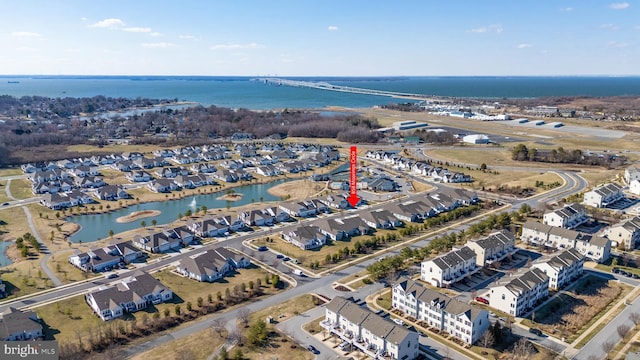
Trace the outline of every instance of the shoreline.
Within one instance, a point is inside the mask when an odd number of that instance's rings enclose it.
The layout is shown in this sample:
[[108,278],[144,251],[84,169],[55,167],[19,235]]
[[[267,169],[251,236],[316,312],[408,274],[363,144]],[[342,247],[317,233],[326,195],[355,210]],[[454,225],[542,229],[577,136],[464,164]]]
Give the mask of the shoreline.
[[118,223],[129,223],[144,218],[156,216],[161,214],[161,211],[157,210],[142,210],[140,211],[135,211],[130,213],[130,214],[117,218],[116,221]]
[[230,194],[226,194],[222,196],[216,198],[217,200],[234,201],[238,201],[242,199],[243,198],[243,194],[239,193],[232,193]]

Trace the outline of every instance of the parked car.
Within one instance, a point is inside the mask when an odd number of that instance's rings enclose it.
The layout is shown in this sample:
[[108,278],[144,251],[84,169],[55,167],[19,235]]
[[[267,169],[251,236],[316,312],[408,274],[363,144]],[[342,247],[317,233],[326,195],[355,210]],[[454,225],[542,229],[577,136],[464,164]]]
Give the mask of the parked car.
[[393,322],[399,325],[404,325],[404,324],[403,320],[399,319],[400,318],[396,318],[392,320],[394,321]]
[[278,254],[277,253],[276,258],[280,259],[284,258],[284,255],[282,254]]
[[258,251],[266,251],[269,249],[265,246],[259,246],[258,249]]
[[320,351],[312,345],[309,345],[307,348],[308,350],[314,354],[316,354],[320,353]]
[[3,206],[7,206],[10,204],[7,202],[5,202],[1,205]]
[[533,334],[538,336],[542,336],[543,334],[541,330],[537,328],[529,328],[529,332]]
[[476,297],[475,300],[480,303],[487,304],[487,305],[489,304],[489,300],[482,297]]
[[117,278],[118,276],[118,274],[116,273],[112,273],[108,275],[107,278],[110,279]]
[[611,271],[612,273],[616,273],[616,274],[620,272],[620,269],[616,267],[613,267]]
[[349,345],[350,344],[346,341],[342,342],[339,346],[340,351],[341,350],[345,350]]

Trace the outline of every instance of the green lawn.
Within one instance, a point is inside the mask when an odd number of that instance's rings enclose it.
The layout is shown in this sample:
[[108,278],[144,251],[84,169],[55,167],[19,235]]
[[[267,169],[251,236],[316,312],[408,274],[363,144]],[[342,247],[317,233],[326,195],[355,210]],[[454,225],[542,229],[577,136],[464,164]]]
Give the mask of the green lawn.
[[35,196],[31,190],[31,182],[26,179],[16,179],[11,181],[10,188],[12,196],[18,199],[25,199],[30,198]]

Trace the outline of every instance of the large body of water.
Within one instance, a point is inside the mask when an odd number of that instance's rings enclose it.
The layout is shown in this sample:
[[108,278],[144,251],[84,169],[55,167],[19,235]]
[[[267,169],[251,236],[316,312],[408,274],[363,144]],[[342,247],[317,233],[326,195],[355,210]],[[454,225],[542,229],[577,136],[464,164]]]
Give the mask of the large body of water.
[[[224,107],[253,109],[320,108],[328,106],[367,107],[401,101],[387,97],[337,92],[324,90],[296,87],[268,85],[248,77],[130,76],[113,77],[103,76],[0,76],[0,93],[14,96],[35,95],[51,97],[89,97],[100,95],[115,97],[138,97],[176,99],[196,102],[206,106],[213,105]],[[311,77],[299,78],[287,77],[291,79],[313,81],[324,81],[337,85],[438,96],[486,98],[521,98],[555,96],[595,96],[640,95],[640,77],[378,77],[353,78],[349,77]]]

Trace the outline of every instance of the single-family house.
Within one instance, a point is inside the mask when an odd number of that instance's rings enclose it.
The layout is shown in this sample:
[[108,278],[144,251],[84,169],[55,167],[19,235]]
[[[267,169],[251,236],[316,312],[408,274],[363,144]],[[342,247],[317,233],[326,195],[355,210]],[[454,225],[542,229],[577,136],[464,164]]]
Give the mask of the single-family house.
[[[10,306],[0,311],[0,341],[23,341],[40,339],[44,337],[43,330],[42,321],[34,311],[30,310],[26,310],[22,311]],[[9,347],[11,346],[5,343],[4,347]]]
[[317,226],[311,225],[302,225],[293,229],[282,231],[282,238],[286,241],[304,250],[308,250],[322,247],[326,242],[326,237]]

